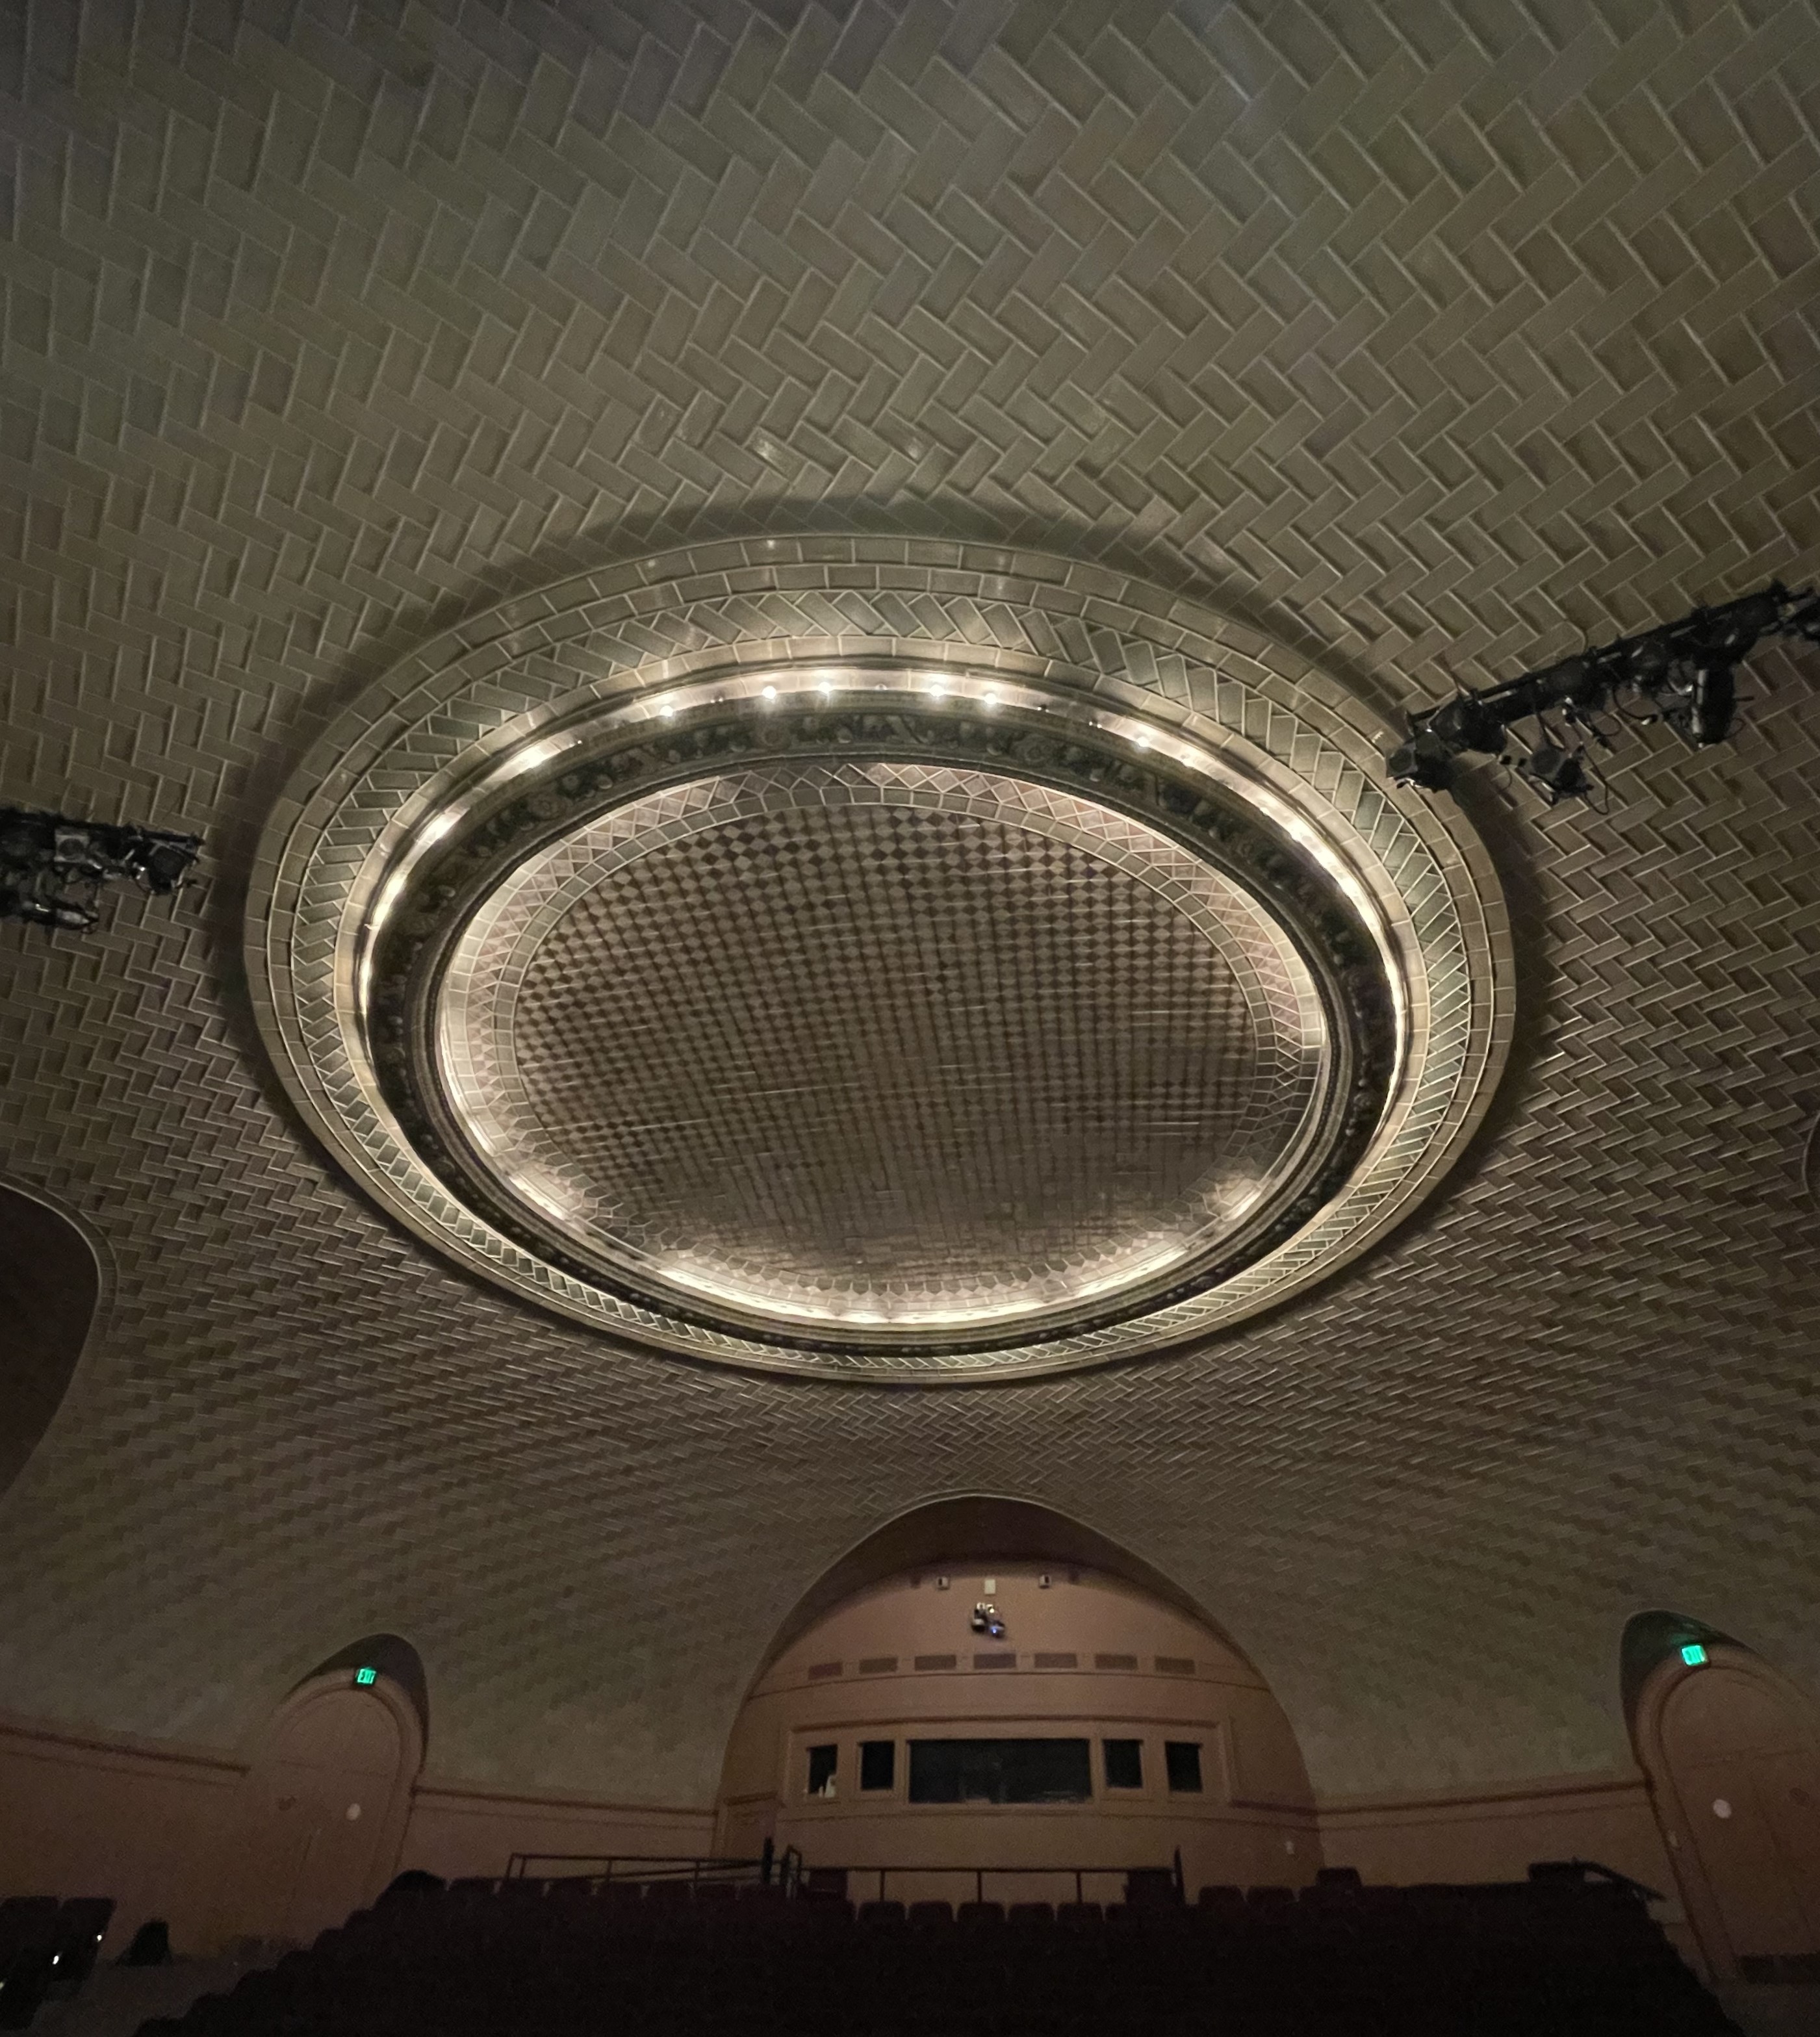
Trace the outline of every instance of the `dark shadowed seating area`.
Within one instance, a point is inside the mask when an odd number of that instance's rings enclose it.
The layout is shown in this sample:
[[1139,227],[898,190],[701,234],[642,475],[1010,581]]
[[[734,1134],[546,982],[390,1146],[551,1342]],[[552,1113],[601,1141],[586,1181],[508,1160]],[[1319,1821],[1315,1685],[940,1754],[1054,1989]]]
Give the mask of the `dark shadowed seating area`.
[[53,1895],[0,1899],[0,2029],[25,2029],[46,2001],[68,1999],[77,1994],[93,1969],[115,1904],[106,1897],[59,1899]]
[[1497,1884],[1372,1888],[1331,1880],[1300,1892],[1207,1888],[1197,1902],[1121,1905],[867,1901],[751,1885],[703,1897],[684,1884],[466,1883],[444,1892],[398,1892],[224,1995],[203,1997],[182,2020],[146,2024],[140,2037],[228,2037],[228,2033],[311,2033],[311,2037],[563,2037],[817,2035],[820,2037],[998,2037],[1000,2033],[1150,2037],[1694,2037],[1733,2028],[1650,1918],[1641,1891],[1573,1874]]

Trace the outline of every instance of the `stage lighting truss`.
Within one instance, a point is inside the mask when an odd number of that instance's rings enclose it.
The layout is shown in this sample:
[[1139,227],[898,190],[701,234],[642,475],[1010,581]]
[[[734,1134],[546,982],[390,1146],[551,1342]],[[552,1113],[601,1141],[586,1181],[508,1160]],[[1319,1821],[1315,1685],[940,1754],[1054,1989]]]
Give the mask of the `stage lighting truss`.
[[[1482,692],[1467,692],[1410,719],[1410,734],[1387,761],[1391,780],[1437,792],[1452,789],[1456,760],[1474,752],[1508,762],[1553,805],[1563,798],[1590,797],[1599,779],[1588,754],[1588,742],[1612,748],[1610,723],[1664,721],[1693,747],[1717,743],[1729,734],[1736,706],[1736,669],[1761,637],[1779,634],[1820,643],[1820,590],[1793,593],[1777,582],[1768,588],[1717,607],[1698,608],[1681,620],[1580,653]],[[1513,733],[1524,747],[1513,761],[1508,753]]]
[[99,922],[100,889],[111,880],[128,879],[150,894],[168,895],[180,888],[201,848],[200,837],[130,826],[95,822],[39,811],[0,807],[0,919],[16,919],[55,929],[86,930]]

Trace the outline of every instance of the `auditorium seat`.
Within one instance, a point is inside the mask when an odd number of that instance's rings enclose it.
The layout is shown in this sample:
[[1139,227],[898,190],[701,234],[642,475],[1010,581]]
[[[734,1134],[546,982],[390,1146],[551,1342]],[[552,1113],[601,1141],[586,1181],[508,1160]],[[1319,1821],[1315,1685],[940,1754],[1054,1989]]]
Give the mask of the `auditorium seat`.
[[1204,1886],[1199,1890],[1197,1901],[1198,1907],[1206,1912],[1229,1914],[1243,1912],[1245,1906],[1245,1892],[1236,1885],[1212,1884]]
[[1005,1921],[1005,1907],[997,1901],[976,1900],[963,1902],[958,1907],[956,1914],[957,1925],[972,1928],[991,1927],[1003,1925]]
[[76,1898],[63,1901],[52,1923],[49,1951],[55,1971],[46,1992],[47,2000],[68,1999],[77,1993],[93,1970],[115,1907],[111,1898]]
[[855,1917],[854,1904],[845,1897],[826,1894],[805,1893],[789,1906],[792,1922],[799,1922],[813,1930],[825,1931],[851,1925]]
[[1125,1877],[1124,1902],[1127,1907],[1177,1907],[1182,1900],[1180,1887],[1173,1872],[1167,1869],[1141,1869],[1131,1870]]
[[0,1902],[0,2029],[27,2028],[43,2003],[74,1997],[91,1971],[115,1906],[111,1899],[85,1898],[61,1901],[55,1896],[12,1897]]
[[61,1906],[56,1896],[35,1897],[11,1897],[0,1902],[0,1960],[40,1946],[47,1946],[55,1933],[56,1918]]
[[1279,1889],[1251,1903],[1225,1889],[1193,1907],[1119,1904],[1104,1916],[1094,1903],[964,1903],[951,1928],[947,1903],[872,1899],[856,1913],[845,1899],[742,1892],[737,1900],[534,1901],[501,1894],[478,1906],[453,1891],[383,1903],[285,1960],[148,2037],[1720,2037],[1726,2022],[1632,1892],[1602,1887],[1514,1884],[1382,1893],[1357,1888],[1353,1907],[1302,1902]]

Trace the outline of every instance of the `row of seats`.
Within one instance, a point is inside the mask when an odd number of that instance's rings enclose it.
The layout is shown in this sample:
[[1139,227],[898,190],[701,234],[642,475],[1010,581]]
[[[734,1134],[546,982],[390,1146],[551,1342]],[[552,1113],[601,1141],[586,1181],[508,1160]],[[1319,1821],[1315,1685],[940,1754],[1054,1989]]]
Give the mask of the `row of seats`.
[[25,2029],[44,2001],[74,1996],[92,1970],[115,1905],[108,1898],[11,1897],[0,1901],[0,2029]]
[[1468,1891],[1361,1891],[1331,1901],[1212,1890],[1197,1905],[901,1905],[748,1888],[507,1883],[397,1894],[222,1996],[205,1996],[181,2022],[147,2024],[140,2037],[1715,2037],[1729,2027],[1630,1892],[1528,1884]]
[[1383,1931],[1430,1929],[1438,1915],[1455,1931],[1580,1932],[1600,1943],[1666,1944],[1642,1906],[1625,1887],[1576,1878],[1558,1898],[1550,1879],[1508,1884],[1434,1884],[1367,1888],[1350,1870],[1327,1870],[1308,1887],[1214,1885],[1203,1888],[1191,1910],[1150,1888],[1142,1900],[1124,1903],[919,1900],[906,1904],[892,1899],[845,1899],[849,1880],[872,1881],[870,1872],[822,1870],[791,1907],[780,1887],[732,1881],[461,1880],[444,1899],[451,1908],[480,1903],[520,1914],[525,1905],[549,1906],[544,1914],[572,1918],[605,1907],[624,1922],[640,1917],[648,1926],[708,1928],[765,1918],[806,1923],[854,1921],[871,1928],[902,1926],[913,1929],[1059,1927],[1062,1929],[1206,1927],[1226,1931],[1299,1928],[1310,1918]]
[[397,1894],[221,1997],[204,1997],[182,2021],[146,2025],[141,2037],[1718,2037],[1726,2021],[1631,1894],[1592,1887],[1415,1892],[1342,1907],[1213,1892],[1204,1904],[902,1906],[743,1891],[728,1895],[661,1884],[648,1891],[511,1885]]

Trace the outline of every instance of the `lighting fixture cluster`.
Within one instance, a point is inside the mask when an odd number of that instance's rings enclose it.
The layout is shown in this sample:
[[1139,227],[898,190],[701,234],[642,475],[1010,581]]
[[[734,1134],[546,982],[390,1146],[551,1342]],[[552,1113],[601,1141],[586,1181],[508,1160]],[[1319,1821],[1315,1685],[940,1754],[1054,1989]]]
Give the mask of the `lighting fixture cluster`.
[[147,893],[166,896],[180,887],[201,847],[200,837],[130,826],[93,822],[35,810],[0,807],[0,919],[16,919],[51,928],[85,931],[99,922],[100,887],[114,879],[129,879]]
[[1792,593],[1779,584],[1716,607],[1701,607],[1671,624],[1595,647],[1482,692],[1464,692],[1435,709],[1410,716],[1409,736],[1387,760],[1391,780],[1433,791],[1452,790],[1456,761],[1471,752],[1506,762],[1515,725],[1529,722],[1534,732],[1518,732],[1524,750],[1514,761],[1516,771],[1553,804],[1562,798],[1588,797],[1598,780],[1588,758],[1587,738],[1608,749],[1612,739],[1602,717],[1642,724],[1663,720],[1692,746],[1705,746],[1726,739],[1736,709],[1736,668],[1765,635],[1795,636],[1820,643],[1820,590]]
[[1006,1632],[1006,1625],[992,1600],[983,1600],[976,1603],[969,1619],[970,1630],[976,1634],[993,1638],[1003,1638]]

